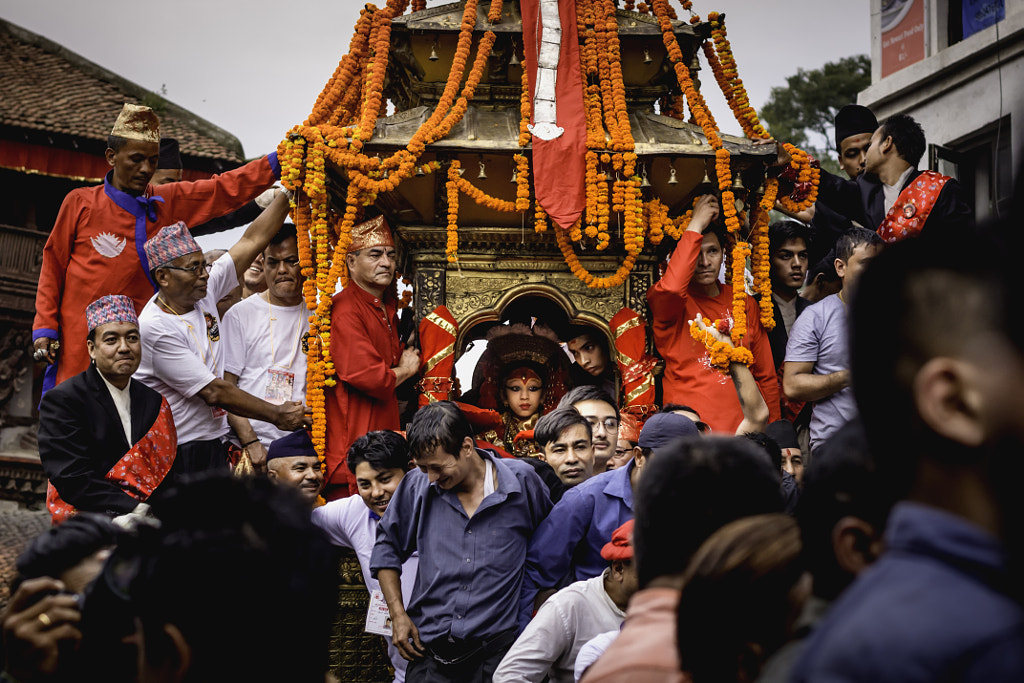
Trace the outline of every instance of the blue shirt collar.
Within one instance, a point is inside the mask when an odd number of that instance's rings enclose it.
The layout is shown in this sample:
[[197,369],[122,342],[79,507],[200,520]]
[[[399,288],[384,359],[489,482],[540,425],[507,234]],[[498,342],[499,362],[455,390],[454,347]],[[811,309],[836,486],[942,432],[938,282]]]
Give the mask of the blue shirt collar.
[[144,195],[136,196],[117,189],[112,183],[113,170],[104,177],[104,190],[108,197],[118,206],[137,218],[144,216],[154,223],[157,219],[156,210],[156,202],[163,203],[164,198],[156,196],[152,197]]
[[626,466],[614,470],[608,478],[603,490],[608,495],[622,499],[630,510],[632,509],[633,495],[631,483],[631,474],[635,467],[635,459],[630,459]]

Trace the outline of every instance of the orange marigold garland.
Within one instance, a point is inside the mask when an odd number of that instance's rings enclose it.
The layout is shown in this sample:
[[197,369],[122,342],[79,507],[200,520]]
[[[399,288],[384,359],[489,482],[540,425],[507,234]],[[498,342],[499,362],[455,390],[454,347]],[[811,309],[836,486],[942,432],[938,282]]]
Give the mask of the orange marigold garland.
[[[702,330],[695,320],[691,322],[689,330],[692,338],[699,343],[703,344],[707,350],[710,364],[718,369],[724,374],[728,374],[730,363],[742,363],[748,366],[753,363],[753,356],[751,351],[735,342],[731,344],[725,341],[719,341],[706,330]],[[702,318],[704,325],[710,327],[717,324],[706,318]]]
[[458,259],[457,255],[458,247],[458,213],[459,191],[458,182],[461,178],[459,171],[461,166],[459,160],[451,160],[448,171],[448,180],[446,185],[448,208],[448,219],[446,253],[448,263],[456,263]]
[[760,320],[763,327],[769,331],[775,328],[774,309],[770,276],[770,244],[768,232],[769,228],[770,212],[774,207],[778,191],[778,180],[770,177],[765,184],[765,191],[759,204],[759,214],[752,231],[753,249],[751,267],[754,278],[754,289],[759,294]]

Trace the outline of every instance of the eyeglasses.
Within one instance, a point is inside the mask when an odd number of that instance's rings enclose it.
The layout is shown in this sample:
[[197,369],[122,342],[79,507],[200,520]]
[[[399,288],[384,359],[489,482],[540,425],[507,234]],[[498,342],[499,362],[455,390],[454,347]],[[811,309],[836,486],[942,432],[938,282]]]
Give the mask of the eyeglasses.
[[199,277],[204,269],[208,274],[212,268],[212,264],[206,264],[205,262],[201,262],[190,268],[181,267],[169,265],[162,266],[162,268],[177,270],[190,273],[195,277]]
[[622,457],[629,453],[634,449],[631,448],[615,448],[615,455],[618,457]]
[[614,417],[608,417],[601,420],[596,417],[584,417],[590,425],[592,429],[596,429],[599,425],[603,425],[609,432],[617,430],[619,425],[619,420]]

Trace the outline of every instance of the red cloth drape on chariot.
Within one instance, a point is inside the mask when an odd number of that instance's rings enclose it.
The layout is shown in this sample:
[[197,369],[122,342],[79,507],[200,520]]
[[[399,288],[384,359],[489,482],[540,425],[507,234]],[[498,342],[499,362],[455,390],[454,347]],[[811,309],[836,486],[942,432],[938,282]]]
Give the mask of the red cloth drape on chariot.
[[652,371],[656,363],[656,359],[646,354],[646,326],[644,321],[635,311],[623,307],[611,320],[609,325],[614,337],[616,361],[622,381],[622,411],[635,415],[641,425],[648,415],[656,412],[654,379]]

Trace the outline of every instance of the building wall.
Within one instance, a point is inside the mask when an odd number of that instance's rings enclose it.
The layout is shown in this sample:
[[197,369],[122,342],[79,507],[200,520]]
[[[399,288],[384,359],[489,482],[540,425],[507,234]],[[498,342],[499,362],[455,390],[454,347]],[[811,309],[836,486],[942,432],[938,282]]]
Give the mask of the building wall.
[[[1005,19],[959,42],[949,44],[948,31],[949,0],[916,0],[925,3],[925,58],[882,79],[881,0],[871,0],[872,22],[872,85],[860,93],[858,101],[873,110],[880,121],[895,113],[908,113],[923,126],[929,145],[929,152],[922,161],[920,168],[936,166],[934,146],[941,146],[965,162],[960,172],[973,177],[958,177],[974,197],[977,217],[982,220],[995,212],[997,204],[1011,186],[1012,176],[1024,164],[1024,0],[1005,0]],[[948,166],[935,169],[948,173]]]

